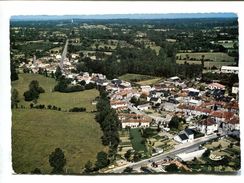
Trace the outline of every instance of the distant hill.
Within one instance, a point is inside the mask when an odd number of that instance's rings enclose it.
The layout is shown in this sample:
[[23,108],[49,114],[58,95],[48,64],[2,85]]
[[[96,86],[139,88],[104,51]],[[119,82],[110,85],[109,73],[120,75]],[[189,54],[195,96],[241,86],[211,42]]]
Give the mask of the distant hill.
[[51,20],[57,20],[78,19],[172,19],[201,18],[237,18],[237,14],[233,13],[170,13],[166,14],[111,14],[91,15],[27,15],[13,16],[11,17],[11,21],[32,21]]

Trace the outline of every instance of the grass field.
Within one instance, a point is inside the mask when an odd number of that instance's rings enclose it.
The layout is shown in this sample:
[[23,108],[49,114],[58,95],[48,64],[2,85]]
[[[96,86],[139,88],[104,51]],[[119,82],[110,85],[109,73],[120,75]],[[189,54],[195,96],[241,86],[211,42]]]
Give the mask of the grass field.
[[67,110],[73,107],[86,107],[87,111],[91,111],[96,109],[95,105],[91,105],[92,100],[96,98],[95,97],[99,95],[99,92],[95,89],[82,91],[82,92],[67,93],[53,92],[52,91],[56,82],[54,79],[45,77],[41,75],[35,74],[19,74],[19,80],[13,82],[12,84],[12,88],[16,88],[18,90],[19,94],[20,101],[20,105],[23,105],[29,108],[30,102],[28,102],[24,101],[24,97],[23,94],[28,88],[29,83],[33,80],[38,80],[41,87],[45,88],[45,93],[41,94],[38,100],[38,103],[41,104],[50,105],[48,104],[55,105],[63,109]]
[[12,134],[12,156],[13,168],[16,173],[29,172],[38,167],[43,173],[50,173],[51,169],[48,161],[49,155],[55,148],[59,147],[64,151],[67,162],[66,169],[67,167],[68,172],[80,173],[85,163],[89,160],[94,161],[98,152],[106,148],[101,143],[101,139],[102,133],[100,129],[99,124],[94,121],[94,114],[86,113],[69,113],[47,110],[39,110],[35,109],[31,110],[22,109],[18,109],[13,111]]
[[[206,56],[203,58],[205,59],[209,59],[209,61],[204,61],[204,67],[208,68],[206,69],[210,69],[214,66],[218,68],[221,68],[221,66],[225,66],[235,64],[234,57],[231,57],[225,53],[215,52],[217,53],[204,52],[202,53],[179,53],[176,55],[178,59],[176,61],[177,64],[183,64],[186,62],[190,64],[201,64],[202,55]],[[193,58],[197,60],[190,60],[190,58]],[[187,54],[189,57],[189,59],[186,59]],[[179,60],[179,59],[181,56],[181,60]],[[187,60],[182,60],[185,59]]]
[[[19,80],[12,82],[12,87],[17,89],[19,92],[20,104],[28,107],[24,109],[14,109],[12,115],[12,157],[13,167],[16,173],[29,172],[38,167],[44,173],[50,173],[51,169],[49,165],[48,158],[49,155],[55,148],[60,147],[65,153],[67,164],[66,166],[68,173],[80,173],[85,164],[88,160],[95,161],[97,152],[107,149],[102,144],[101,140],[102,132],[99,125],[95,120],[95,113],[90,113],[90,111],[95,109],[95,106],[90,103],[95,97],[99,95],[98,91],[94,89],[80,92],[70,93],[51,92],[56,80],[35,74],[19,74]],[[67,109],[78,106],[86,107],[88,112],[74,113],[60,111],[33,109],[29,109],[30,102],[25,102],[24,99],[23,94],[28,88],[30,81],[35,79],[39,81],[40,85],[47,91],[42,95],[41,93],[37,103],[55,105],[63,109]]]
[[162,78],[146,75],[137,74],[133,74],[127,73],[129,74],[125,74],[119,77],[119,79],[131,82],[136,82],[141,85],[146,85],[153,84],[160,80]]
[[225,53],[217,52],[211,53],[213,52],[201,52],[197,53],[177,53],[176,56],[177,57],[179,58],[181,55],[181,59],[187,58],[186,57],[188,54],[189,58],[195,58],[195,59],[200,61],[202,57],[202,55],[204,55],[204,59],[210,59],[210,61],[219,62],[223,61],[228,62],[232,62],[234,61],[234,57],[232,57]]
[[132,138],[131,142],[134,150],[139,152],[140,151],[147,152],[147,150],[144,144],[143,144],[140,142],[144,139],[143,138],[141,135],[140,129],[136,128],[135,129],[131,129],[130,132],[130,134]]
[[[231,65],[236,63],[234,62],[223,62],[219,61],[221,62],[209,61],[205,61],[204,63],[204,67],[207,67],[205,68],[210,69],[214,66],[218,68],[222,68],[220,67],[225,66]],[[187,63],[192,64],[201,64],[201,61],[194,61],[188,60],[187,62],[186,60]],[[184,62],[185,64],[185,60],[176,60],[176,63],[179,64],[184,64]]]

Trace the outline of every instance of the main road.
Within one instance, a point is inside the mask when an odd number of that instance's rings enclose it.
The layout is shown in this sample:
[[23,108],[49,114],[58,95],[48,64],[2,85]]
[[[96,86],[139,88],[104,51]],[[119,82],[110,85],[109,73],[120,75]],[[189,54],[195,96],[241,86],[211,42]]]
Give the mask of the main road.
[[129,163],[123,166],[117,167],[112,169],[108,171],[105,172],[107,173],[122,173],[123,171],[126,167],[130,167],[134,169],[140,168],[140,167],[145,165],[151,162],[153,162],[161,160],[167,157],[168,156],[172,157],[178,154],[185,152],[185,153],[194,151],[198,149],[200,145],[206,142],[218,137],[216,134],[214,134],[209,136],[198,138],[200,139],[196,139],[192,142],[189,142],[184,144],[176,145],[174,149],[166,153],[162,153],[152,157],[148,159],[143,160],[138,162],[133,163]]

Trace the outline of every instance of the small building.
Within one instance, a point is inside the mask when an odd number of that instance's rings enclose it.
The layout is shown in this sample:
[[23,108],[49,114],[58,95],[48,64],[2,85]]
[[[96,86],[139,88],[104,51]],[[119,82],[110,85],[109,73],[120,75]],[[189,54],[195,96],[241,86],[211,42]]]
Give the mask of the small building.
[[151,105],[148,103],[140,105],[137,106],[138,111],[139,110],[143,110],[141,111],[146,110],[147,110],[151,108]]
[[239,67],[231,66],[222,66],[221,68],[221,72],[224,73],[231,73],[238,74],[239,72]]
[[239,83],[234,83],[232,87],[232,93],[234,94],[238,94],[239,92]]
[[174,140],[180,143],[192,142],[194,139],[194,132],[190,129],[186,128],[188,129],[184,129],[186,130],[180,132],[179,134],[174,137]]
[[174,137],[174,140],[180,143],[187,143],[189,139],[188,138],[186,134],[184,133],[177,135]]
[[128,106],[126,102],[125,101],[117,100],[113,100],[111,101],[110,102],[111,108],[116,109],[123,107],[123,108],[127,108]]
[[212,83],[208,85],[208,88],[211,90],[217,89],[221,90],[225,90],[225,86],[221,84],[217,83]]

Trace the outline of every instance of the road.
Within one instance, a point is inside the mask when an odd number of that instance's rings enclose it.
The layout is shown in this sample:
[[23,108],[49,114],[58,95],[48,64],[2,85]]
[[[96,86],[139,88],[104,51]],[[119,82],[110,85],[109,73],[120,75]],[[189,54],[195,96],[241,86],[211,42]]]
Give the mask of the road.
[[126,165],[119,167],[114,168],[107,172],[105,173],[122,173],[123,171],[126,167],[130,167],[134,169],[140,168],[140,167],[145,165],[149,163],[150,162],[162,160],[168,156],[172,157],[178,154],[185,152],[191,152],[198,149],[199,145],[203,144],[203,143],[213,139],[218,137],[216,136],[218,135],[214,134],[209,136],[200,138],[188,143],[182,144],[175,146],[175,149],[174,149],[169,152],[160,154],[155,156],[148,159],[143,160],[135,163],[129,163]]

